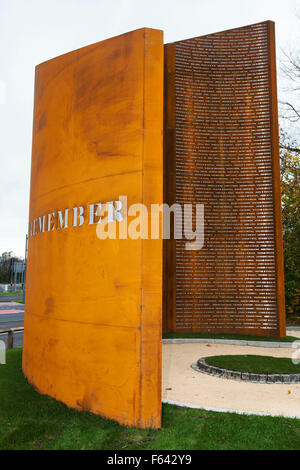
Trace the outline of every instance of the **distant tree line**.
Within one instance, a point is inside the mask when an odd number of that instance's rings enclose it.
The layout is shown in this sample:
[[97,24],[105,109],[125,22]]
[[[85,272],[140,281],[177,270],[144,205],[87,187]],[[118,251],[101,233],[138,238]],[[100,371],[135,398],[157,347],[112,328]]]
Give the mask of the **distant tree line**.
[[18,257],[13,254],[13,252],[4,252],[0,257],[0,283],[4,283],[5,284],[10,282],[11,280],[13,265],[14,262],[22,262],[23,260],[24,259]]
[[282,131],[281,138],[281,176],[282,198],[283,233],[284,253],[285,285],[286,307],[287,315],[300,316],[300,150]]
[[286,312],[288,316],[300,318],[300,144],[299,140],[300,112],[300,50],[287,53],[283,51],[284,59],[281,64],[281,69],[289,85],[289,100],[283,101],[280,108],[282,120],[281,122],[280,139],[281,177],[282,199],[283,231],[284,255],[285,281]]

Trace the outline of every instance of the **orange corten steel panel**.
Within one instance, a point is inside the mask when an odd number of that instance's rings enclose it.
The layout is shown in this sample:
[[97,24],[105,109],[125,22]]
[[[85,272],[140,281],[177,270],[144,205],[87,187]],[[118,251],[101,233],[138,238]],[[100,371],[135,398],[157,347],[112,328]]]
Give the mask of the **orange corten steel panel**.
[[[162,304],[162,240],[99,240],[96,235],[96,225],[89,225],[86,212],[84,226],[43,232],[29,238],[24,335],[23,370],[28,379],[38,390],[80,410],[86,410],[114,419],[123,424],[145,427],[161,427],[161,326]],[[30,221],[44,214],[61,210],[94,203],[118,200],[120,195],[128,196],[128,203],[162,203],[163,53],[163,35],[161,31],[143,28],[66,54],[39,65],[36,71],[32,163],[30,202]]]
[[185,251],[185,240],[165,241],[164,310],[164,330],[169,331],[207,331],[277,336],[285,336],[285,318],[280,189],[274,22],[265,22],[177,42],[165,45],[165,121],[164,125],[165,199],[168,204],[179,203],[204,204],[204,247],[198,251]]

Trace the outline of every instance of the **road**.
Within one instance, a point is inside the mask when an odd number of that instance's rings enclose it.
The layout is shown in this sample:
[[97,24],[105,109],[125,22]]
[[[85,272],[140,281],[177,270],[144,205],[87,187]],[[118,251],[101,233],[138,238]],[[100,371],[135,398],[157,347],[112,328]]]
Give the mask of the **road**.
[[17,294],[11,293],[13,294],[0,295],[0,306],[1,304],[1,303],[5,303],[10,302],[16,300],[22,300],[23,298],[23,293],[19,294]]
[[[0,304],[0,330],[11,328],[24,327],[24,304],[20,304],[15,302],[3,302],[3,300]],[[23,341],[23,332],[15,332],[13,336],[14,336],[14,347],[22,347]],[[7,343],[7,334],[0,334],[0,340],[4,340],[5,343]]]

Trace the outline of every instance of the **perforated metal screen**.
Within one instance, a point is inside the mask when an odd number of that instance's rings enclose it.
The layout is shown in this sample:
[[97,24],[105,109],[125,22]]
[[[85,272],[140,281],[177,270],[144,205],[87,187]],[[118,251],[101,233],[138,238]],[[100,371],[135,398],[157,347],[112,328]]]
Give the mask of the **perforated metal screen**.
[[200,251],[186,251],[184,240],[178,240],[167,248],[167,269],[174,268],[174,272],[167,274],[165,287],[168,291],[166,308],[169,320],[165,320],[165,329],[183,331],[224,331],[271,335],[283,334],[284,317],[280,200],[279,184],[275,54],[273,22],[267,22],[178,42],[166,46],[166,63],[165,170],[166,198],[168,202],[204,204],[205,216],[205,245]]

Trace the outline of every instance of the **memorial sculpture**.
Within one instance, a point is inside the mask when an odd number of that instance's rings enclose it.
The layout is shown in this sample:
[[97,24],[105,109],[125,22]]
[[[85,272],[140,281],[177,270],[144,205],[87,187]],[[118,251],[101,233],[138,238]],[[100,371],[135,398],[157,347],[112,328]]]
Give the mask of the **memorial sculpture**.
[[[131,426],[161,427],[161,331],[198,331],[231,332],[270,336],[285,336],[285,324],[278,135],[274,23],[267,22],[164,45],[162,31],[144,28],[85,47],[40,64],[36,69],[30,201],[28,254],[23,361],[24,374],[37,390],[80,410],[86,410]],[[202,205],[204,235],[199,244],[187,248],[187,239],[175,237],[176,223],[170,229],[168,238],[161,224],[153,230],[152,206]]]

